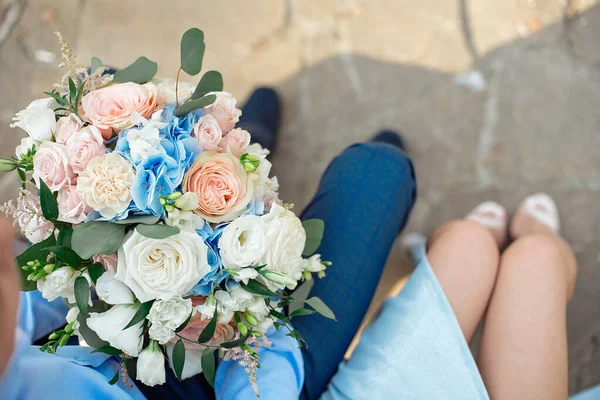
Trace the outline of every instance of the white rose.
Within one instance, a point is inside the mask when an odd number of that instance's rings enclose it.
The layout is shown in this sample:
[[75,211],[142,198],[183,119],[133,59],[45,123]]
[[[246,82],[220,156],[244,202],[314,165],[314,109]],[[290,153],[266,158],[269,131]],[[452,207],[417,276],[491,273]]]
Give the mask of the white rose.
[[84,171],[80,173],[77,182],[77,189],[82,196],[85,203],[101,214],[104,218],[111,218],[126,210],[132,200],[131,187],[135,174],[130,163],[116,153],[109,153],[94,158],[89,161]]
[[140,321],[134,326],[124,329],[129,323],[139,308],[140,304],[133,304],[131,305],[116,305],[104,313],[91,313],[87,320],[87,324],[89,328],[96,332],[99,338],[108,342],[111,346],[121,350],[130,356],[137,357],[142,348],[143,342],[143,333],[142,326],[144,321]]
[[32,176],[35,181],[37,187],[39,188],[39,181],[43,180],[51,191],[59,191],[63,186],[71,184],[75,180],[76,176],[69,164],[69,159],[66,146],[53,142],[47,141],[39,145],[33,159],[33,172]]
[[206,114],[200,118],[194,127],[193,135],[202,145],[203,151],[212,151],[219,152],[220,150],[219,144],[223,137],[221,129],[218,122],[215,117],[209,114]]
[[27,138],[22,138],[20,145],[17,146],[15,150],[16,156],[18,159],[22,156],[26,156],[28,152],[32,151],[35,147],[36,142],[31,138],[29,137],[25,137]]
[[225,135],[234,128],[235,124],[238,122],[242,112],[236,108],[236,100],[229,92],[211,92],[207,95],[216,94],[216,99],[214,103],[204,108],[204,111],[209,114],[213,115],[218,122],[224,136]]
[[25,110],[19,111],[13,119],[14,123],[10,125],[11,128],[18,127],[26,131],[31,138],[37,142],[52,140],[53,134],[56,128],[56,121],[53,109],[59,107],[54,99],[50,98],[34,100]]
[[204,227],[205,223],[204,219],[203,219],[192,211],[183,211],[178,209],[174,209],[173,211],[168,212],[168,216],[165,220],[165,223],[170,226],[178,227],[181,231],[190,231],[190,232],[202,229]]
[[152,386],[164,384],[166,381],[166,373],[164,363],[164,357],[157,343],[151,340],[147,348],[141,352],[137,361],[136,376],[141,382],[148,386]]
[[225,268],[234,269],[239,269],[251,266],[257,266],[259,262],[264,256],[269,245],[266,239],[267,225],[265,219],[252,215],[247,215],[236,219],[224,229],[218,245],[219,247],[222,261]]
[[[266,253],[259,264],[266,264],[265,270],[269,270],[278,272],[296,281],[300,280],[302,276],[301,256],[306,242],[306,234],[300,220],[290,211],[278,204],[274,203],[271,208],[270,213],[259,218],[264,219],[268,225],[265,241],[269,243]],[[276,283],[263,278],[264,283],[272,290],[282,289],[287,286],[290,289],[295,288],[297,284],[293,284],[284,285],[280,283]]]
[[191,211],[196,210],[199,206],[199,202],[198,197],[195,193],[191,192],[186,192],[179,198],[174,203],[175,207],[181,210],[187,211]]
[[[156,78],[151,81],[157,86],[159,107],[163,107],[167,104],[173,104],[177,103],[175,87],[176,89],[176,81],[172,78]],[[196,85],[186,82],[181,82],[180,80],[178,88],[179,103],[180,105],[190,99],[195,89]]]
[[64,266],[56,269],[52,273],[48,274],[45,278],[37,281],[37,287],[40,292],[42,292],[42,296],[48,301],[52,301],[59,297],[67,299],[69,303],[75,303],[74,282],[80,276],[84,276],[91,285],[91,281],[88,274],[76,270],[68,266]]
[[192,303],[191,299],[184,299],[180,297],[174,297],[167,300],[158,300],[154,302],[147,317],[152,324],[149,331],[150,337],[156,340],[161,344],[165,344],[175,336],[175,330],[186,321],[193,311]]
[[165,239],[153,239],[144,237],[135,230],[126,240],[118,252],[118,265],[116,277],[130,287],[136,296],[142,303],[159,298],[164,299],[176,296],[183,296],[199,282],[211,269],[207,261],[207,247],[202,238],[195,233],[182,231]]
[[96,291],[99,297],[108,304],[131,304],[135,302],[135,298],[129,287],[115,277],[116,276],[115,272],[109,271],[105,271],[97,281],[96,286]]

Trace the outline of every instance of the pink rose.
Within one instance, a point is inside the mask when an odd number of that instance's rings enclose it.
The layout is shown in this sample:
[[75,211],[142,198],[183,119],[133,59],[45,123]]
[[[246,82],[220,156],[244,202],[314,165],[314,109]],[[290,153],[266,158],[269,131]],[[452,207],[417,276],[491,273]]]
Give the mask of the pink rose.
[[82,104],[85,115],[102,133],[104,139],[110,139],[113,130],[117,132],[132,127],[134,124],[131,120],[133,112],[137,113],[146,119],[150,118],[157,107],[157,87],[152,83],[148,83],[141,85],[131,82],[127,82],[108,86],[88,93],[82,98]]
[[237,157],[241,157],[250,143],[251,137],[250,133],[248,131],[238,128],[237,128],[230,131],[221,141],[219,145],[223,152],[228,152],[232,154]]
[[[232,340],[234,336],[234,328],[228,324],[219,324],[217,323],[213,337],[207,342],[203,344],[192,343],[186,340],[184,342],[186,349],[202,350],[207,346],[217,346],[221,344]],[[211,320],[209,319],[201,320],[202,314],[196,313],[190,320],[184,329],[178,335],[196,342],[201,333]],[[201,297],[192,297],[192,306],[195,307],[204,303],[207,298]],[[172,341],[176,341],[177,337]]]
[[69,158],[69,163],[75,173],[81,173],[85,168],[90,160],[95,157],[106,153],[106,149],[102,135],[99,130],[99,129],[94,126],[90,125],[75,133],[70,137],[67,143],[67,154]]
[[230,221],[241,215],[251,200],[254,194],[253,183],[245,171],[239,159],[228,153],[202,152],[185,175],[183,185],[184,192],[191,192],[197,194],[199,205],[195,212],[206,220],[215,223]]
[[102,264],[107,271],[116,272],[118,263],[117,253],[116,253],[108,255],[100,254],[93,255],[92,259],[93,261]]
[[91,208],[85,204],[75,186],[69,185],[65,185],[58,193],[57,200],[59,211],[59,216],[58,220],[75,224],[83,222],[87,220],[87,215],[91,210]]
[[219,144],[222,138],[222,131],[215,117],[209,114],[206,114],[198,120],[197,124],[194,127],[194,137],[203,145],[203,151],[210,151],[219,152]]
[[70,137],[76,132],[80,131],[83,127],[83,123],[80,119],[76,114],[71,114],[67,117],[61,117],[56,123],[56,129],[55,136],[56,142],[62,144],[66,144]]
[[209,114],[213,115],[218,122],[224,135],[227,133],[234,127],[242,113],[239,109],[236,108],[236,100],[229,92],[212,92],[208,94],[216,94],[216,99],[214,103],[204,108],[204,111]]
[[72,183],[76,176],[69,164],[68,156],[66,150],[66,146],[61,144],[45,141],[37,149],[33,162],[33,172],[32,176],[39,188],[39,181],[43,180],[52,191],[58,191],[64,186]]

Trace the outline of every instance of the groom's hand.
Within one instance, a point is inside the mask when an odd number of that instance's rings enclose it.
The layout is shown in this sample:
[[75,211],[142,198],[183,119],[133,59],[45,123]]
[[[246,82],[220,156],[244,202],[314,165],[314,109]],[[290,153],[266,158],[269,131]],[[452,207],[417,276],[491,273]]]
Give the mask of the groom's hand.
[[19,291],[21,287],[21,282],[13,262],[13,249],[12,249],[14,237],[13,228],[9,221],[5,219],[0,219],[0,378],[1,378],[7,365],[13,351],[15,343],[15,329],[17,322],[17,317],[19,301]]

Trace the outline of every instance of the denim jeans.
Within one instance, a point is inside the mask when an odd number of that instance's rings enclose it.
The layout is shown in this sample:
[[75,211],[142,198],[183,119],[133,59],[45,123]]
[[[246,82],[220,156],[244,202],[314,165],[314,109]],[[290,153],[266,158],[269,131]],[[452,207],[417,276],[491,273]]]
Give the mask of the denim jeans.
[[[325,233],[319,251],[323,260],[333,261],[333,265],[327,269],[327,277],[321,280],[317,279],[310,295],[320,297],[336,314],[337,321],[329,320],[317,315],[302,317],[294,321],[295,328],[302,333],[309,345],[303,352],[306,376],[302,399],[316,399],[323,393],[329,381],[335,373],[369,306],[395,238],[405,225],[414,203],[416,195],[416,182],[411,161],[400,149],[387,143],[375,142],[366,142],[352,146],[334,159],[323,176],[316,195],[301,215],[302,219],[320,218],[325,221]],[[179,383],[169,370],[167,384],[161,387],[150,388],[140,385],[141,389],[148,398],[213,398],[214,394],[207,387],[202,377],[194,377]]]

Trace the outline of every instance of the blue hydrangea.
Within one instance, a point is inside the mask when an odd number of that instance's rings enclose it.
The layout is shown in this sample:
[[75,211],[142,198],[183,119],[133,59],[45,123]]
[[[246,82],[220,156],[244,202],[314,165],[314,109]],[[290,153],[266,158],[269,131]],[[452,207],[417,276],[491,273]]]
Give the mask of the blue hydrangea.
[[230,280],[230,276],[226,273],[222,267],[220,252],[218,246],[218,242],[224,229],[229,223],[224,223],[217,226],[213,229],[207,222],[204,228],[197,232],[204,240],[208,248],[208,262],[211,267],[211,271],[202,278],[190,291],[187,295],[207,296],[210,293],[214,285],[219,285],[224,282],[226,284]]

